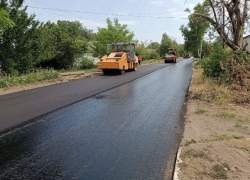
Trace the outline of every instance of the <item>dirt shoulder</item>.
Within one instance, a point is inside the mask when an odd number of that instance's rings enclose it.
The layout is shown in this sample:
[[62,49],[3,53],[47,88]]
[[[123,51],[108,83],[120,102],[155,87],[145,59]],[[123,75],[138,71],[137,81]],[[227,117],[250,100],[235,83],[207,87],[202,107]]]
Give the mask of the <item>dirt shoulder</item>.
[[[176,173],[179,170],[177,179],[185,180],[196,179],[202,179],[206,180],[215,179],[234,179],[245,180],[250,179],[250,107],[246,105],[245,106],[241,106],[233,104],[219,105],[216,103],[203,101],[195,99],[189,99],[188,102],[184,133],[183,136],[179,151],[180,156],[177,160],[177,164]],[[194,69],[193,74],[193,81],[201,74],[198,70]],[[191,85],[190,91],[194,90],[197,83],[193,82]]]

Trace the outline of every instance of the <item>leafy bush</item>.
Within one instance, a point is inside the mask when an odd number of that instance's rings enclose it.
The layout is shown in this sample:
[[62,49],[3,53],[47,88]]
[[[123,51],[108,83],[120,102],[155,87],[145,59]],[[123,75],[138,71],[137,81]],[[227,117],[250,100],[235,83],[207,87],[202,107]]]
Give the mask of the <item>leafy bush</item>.
[[81,62],[80,68],[83,69],[90,69],[94,68],[94,62],[93,61],[88,59],[84,57],[83,56],[83,60]]
[[208,77],[219,77],[223,72],[222,68],[221,67],[221,62],[226,62],[226,61],[228,58],[229,57],[226,51],[222,49],[217,49],[216,51],[209,56],[210,57],[201,61],[201,67],[202,67],[204,71],[204,75]]
[[151,52],[150,55],[150,59],[159,59],[160,57],[160,55],[156,52]]

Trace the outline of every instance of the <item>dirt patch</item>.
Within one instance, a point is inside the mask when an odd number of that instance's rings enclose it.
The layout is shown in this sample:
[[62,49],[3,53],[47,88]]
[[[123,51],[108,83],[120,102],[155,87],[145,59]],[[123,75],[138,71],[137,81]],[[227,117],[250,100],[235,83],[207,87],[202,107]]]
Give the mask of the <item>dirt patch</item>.
[[[185,128],[182,141],[180,145],[182,147],[180,157],[181,161],[176,165],[181,169],[177,177],[182,180],[199,179],[209,180],[220,179],[234,179],[245,180],[250,179],[250,109],[249,105],[239,105],[233,104],[219,105],[218,100],[217,102],[196,100],[197,99],[189,99],[188,104],[185,124]],[[198,71],[194,71],[192,84],[190,90],[191,92],[199,86],[196,80]]]
[[[184,136],[181,143],[182,150],[180,158],[183,162],[178,165],[182,171],[178,175],[180,179],[242,179],[240,180],[250,179],[250,116],[250,109],[238,106],[220,106],[196,100],[189,100],[185,126]],[[198,113],[205,109],[205,113]],[[225,114],[230,114],[233,116],[225,116]]]

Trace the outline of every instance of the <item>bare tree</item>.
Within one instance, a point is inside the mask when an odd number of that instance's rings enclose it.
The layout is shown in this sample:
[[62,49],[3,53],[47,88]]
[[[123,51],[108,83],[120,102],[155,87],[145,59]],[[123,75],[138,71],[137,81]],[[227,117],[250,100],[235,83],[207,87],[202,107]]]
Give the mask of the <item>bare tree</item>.
[[[209,22],[215,29],[224,41],[231,49],[235,51],[239,48],[243,50],[247,48],[246,47],[245,45],[242,49],[240,46],[240,41],[242,38],[244,30],[244,28],[249,28],[250,30],[250,0],[207,0],[207,5],[211,7],[211,12],[207,14],[195,13],[195,15],[203,18]],[[225,12],[223,11],[226,10]]]

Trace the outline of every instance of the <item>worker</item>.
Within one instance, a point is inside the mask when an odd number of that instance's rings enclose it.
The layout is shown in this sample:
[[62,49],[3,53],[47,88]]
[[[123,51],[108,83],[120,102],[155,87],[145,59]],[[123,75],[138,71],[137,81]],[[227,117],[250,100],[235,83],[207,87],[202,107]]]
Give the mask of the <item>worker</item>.
[[140,54],[138,57],[139,66],[140,64],[142,59]]

